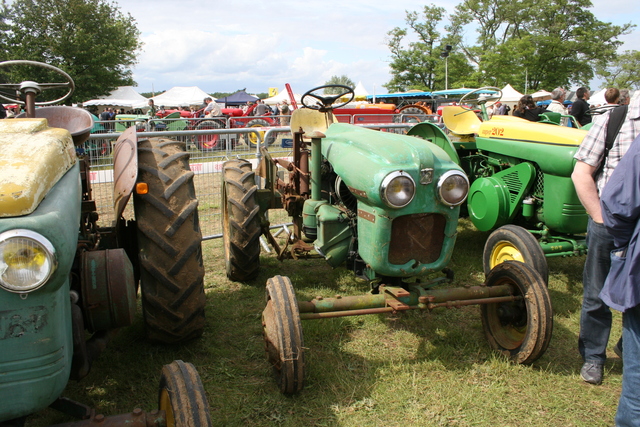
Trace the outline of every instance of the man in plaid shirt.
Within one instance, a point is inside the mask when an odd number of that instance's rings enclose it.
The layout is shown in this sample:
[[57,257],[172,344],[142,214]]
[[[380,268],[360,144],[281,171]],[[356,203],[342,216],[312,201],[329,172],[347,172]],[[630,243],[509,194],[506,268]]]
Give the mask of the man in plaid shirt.
[[[601,300],[599,296],[610,268],[610,253],[614,248],[613,238],[607,231],[603,223],[599,195],[618,163],[640,131],[640,97],[636,97],[631,103],[621,128],[606,158],[602,160],[605,150],[605,142],[610,111],[595,118],[591,128],[574,156],[577,161],[572,176],[578,196],[589,216],[587,231],[587,241],[588,251],[583,273],[583,302],[580,321],[579,350],[584,362],[581,371],[582,380],[592,384],[601,384],[603,375],[603,367],[606,360],[606,349],[610,333],[612,316],[609,307]],[[605,162],[597,177],[593,176],[598,170],[601,161]]]

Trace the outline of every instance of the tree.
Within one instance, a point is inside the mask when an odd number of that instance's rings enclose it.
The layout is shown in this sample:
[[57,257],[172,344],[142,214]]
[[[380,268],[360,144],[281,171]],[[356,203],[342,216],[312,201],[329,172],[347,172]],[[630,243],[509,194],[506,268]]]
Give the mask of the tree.
[[[353,89],[355,88],[355,84],[349,77],[345,75],[339,76],[333,75],[324,85],[338,85],[347,86]],[[323,92],[326,94],[338,94],[343,92],[343,90],[338,88],[325,88]]]
[[503,85],[508,83],[522,88],[526,77],[529,89],[552,88],[572,83],[586,85],[594,76],[594,65],[601,61],[611,61],[615,56],[616,50],[621,44],[618,37],[629,32],[634,26],[630,24],[618,26],[600,21],[588,10],[592,5],[590,0],[465,0],[456,7],[456,13],[452,21],[456,22],[456,30],[460,31],[470,25],[475,25],[478,33],[476,44],[463,49],[469,60],[475,64],[482,78],[481,84]]
[[[447,51],[447,60],[449,67],[449,81],[453,83],[462,80],[469,76],[471,70],[464,56],[455,50],[460,39],[449,35],[441,36],[441,32],[438,28],[445,15],[445,9],[432,5],[423,7],[422,16],[415,12],[406,12],[405,22],[412,31],[411,33],[405,28],[397,27],[387,33],[388,37],[387,44],[391,52],[392,61],[390,63],[392,78],[385,86],[390,92],[403,91],[412,89],[425,90],[445,89],[445,61],[441,55]],[[453,47],[448,51],[444,49],[446,45]]]
[[[404,39],[408,36],[407,29],[396,28],[389,33],[392,80],[385,86],[390,90],[404,90],[414,88],[430,90],[443,87],[444,73],[442,61],[437,58],[445,44],[454,47],[448,59],[450,87],[491,85],[501,87],[508,83],[521,90],[534,91],[540,88],[550,89],[572,83],[586,85],[594,77],[596,64],[613,60],[620,45],[619,36],[629,33],[635,25],[627,24],[619,26],[599,21],[588,9],[592,6],[591,0],[463,0],[456,7],[442,36],[435,29],[444,18],[444,10],[433,5],[424,7],[423,14],[419,17],[416,12],[407,12],[407,23],[419,40],[404,46]],[[472,43],[466,42],[465,32],[470,28],[476,29],[478,36]]]
[[632,89],[640,89],[640,51],[626,51],[611,62],[600,64],[597,68],[597,74],[604,79],[606,87],[612,87]]
[[[123,15],[115,5],[104,0],[16,0],[8,6],[3,5],[6,15],[4,22],[8,27],[0,27],[0,40],[6,42],[6,51],[0,50],[5,59],[24,59],[44,62],[57,67],[68,73],[75,80],[76,90],[70,102],[79,102],[107,94],[118,86],[134,85],[131,68],[136,62],[136,55],[141,46],[139,30],[130,14]],[[41,82],[60,82],[61,78],[45,70],[17,70],[3,79],[35,80]],[[0,13],[0,26],[3,22],[3,17]]]

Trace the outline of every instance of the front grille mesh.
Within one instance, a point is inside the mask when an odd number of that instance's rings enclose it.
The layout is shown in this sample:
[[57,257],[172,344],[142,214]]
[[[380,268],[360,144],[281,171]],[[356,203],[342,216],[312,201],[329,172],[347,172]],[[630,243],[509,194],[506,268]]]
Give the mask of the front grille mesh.
[[440,256],[444,240],[446,221],[445,217],[439,214],[414,214],[395,218],[392,223],[391,238],[388,257],[390,263],[396,265],[401,265],[413,260],[423,264],[429,264],[437,261]]

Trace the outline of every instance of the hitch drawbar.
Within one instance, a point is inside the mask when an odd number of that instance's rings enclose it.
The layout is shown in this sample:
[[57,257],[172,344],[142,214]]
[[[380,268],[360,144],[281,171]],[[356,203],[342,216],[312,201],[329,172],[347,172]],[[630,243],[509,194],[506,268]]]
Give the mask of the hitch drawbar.
[[419,286],[412,286],[410,292],[401,287],[381,286],[379,294],[327,298],[317,297],[310,301],[298,301],[301,320],[340,317],[391,312],[416,309],[430,310],[441,307],[446,307],[450,308],[470,305],[509,302],[522,299],[522,295],[515,295],[513,287],[509,284],[494,286],[470,286],[446,289],[426,290]]

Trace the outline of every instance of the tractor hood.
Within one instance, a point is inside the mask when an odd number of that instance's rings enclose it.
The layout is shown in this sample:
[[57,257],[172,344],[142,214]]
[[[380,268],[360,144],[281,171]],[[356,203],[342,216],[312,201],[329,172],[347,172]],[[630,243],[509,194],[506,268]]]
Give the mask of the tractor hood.
[[498,115],[493,117],[479,126],[478,136],[482,138],[516,140],[526,142],[571,146],[575,147],[579,146],[587,132],[587,131],[569,127],[528,121],[518,117]]
[[[376,131],[352,125],[336,123],[331,125],[327,130],[322,146],[323,154],[355,195],[360,198],[366,198],[372,203],[379,206],[383,205],[379,189],[385,177],[391,172],[402,171],[410,174],[416,183],[421,182],[421,171],[425,169],[433,169],[433,180],[436,181],[441,174],[452,169],[460,169],[441,148],[420,138],[385,132]],[[428,149],[424,148],[428,143]]]
[[32,213],[51,189],[58,181],[76,162],[76,156],[74,144],[70,132],[60,128],[50,128],[46,119],[42,118],[34,119],[12,119],[0,120],[0,217],[12,217],[26,215]]

